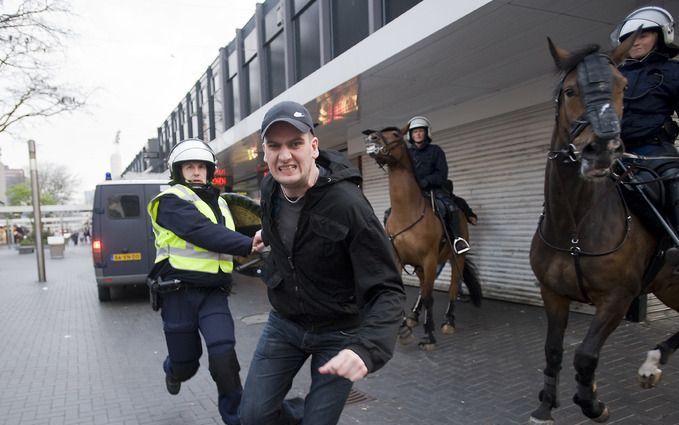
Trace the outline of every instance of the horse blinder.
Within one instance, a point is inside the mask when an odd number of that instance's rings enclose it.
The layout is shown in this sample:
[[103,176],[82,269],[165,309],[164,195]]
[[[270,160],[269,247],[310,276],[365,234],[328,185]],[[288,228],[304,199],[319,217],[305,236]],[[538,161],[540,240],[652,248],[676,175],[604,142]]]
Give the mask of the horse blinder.
[[613,106],[612,85],[612,74],[609,68],[611,61],[608,56],[599,53],[586,56],[582,63],[577,68],[577,79],[582,93],[585,110],[584,117],[591,125],[594,133],[599,139],[608,140],[616,138],[620,135],[620,121]]

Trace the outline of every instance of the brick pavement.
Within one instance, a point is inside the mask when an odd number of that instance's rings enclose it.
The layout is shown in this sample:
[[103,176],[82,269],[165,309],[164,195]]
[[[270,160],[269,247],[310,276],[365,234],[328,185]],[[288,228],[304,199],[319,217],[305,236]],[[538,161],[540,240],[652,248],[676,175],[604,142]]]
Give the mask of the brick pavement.
[[[0,345],[0,425],[65,424],[178,424],[203,425],[220,423],[215,401],[217,392],[205,366],[191,381],[183,384],[181,393],[174,397],[165,392],[161,363],[166,353],[160,317],[149,308],[144,288],[114,291],[111,303],[99,304],[88,246],[67,247],[65,259],[46,259],[47,283],[37,283],[36,258],[0,246]],[[394,358],[386,367],[354,386],[367,399],[346,406],[340,424],[423,424],[484,425],[525,424],[536,403],[542,377],[545,318],[541,308],[487,300],[480,310],[464,303],[458,306],[458,332],[451,336],[439,335],[438,351],[421,353],[415,345],[398,347]],[[656,390],[641,390],[634,375],[646,351],[679,326],[678,319],[648,324],[623,323],[609,340],[602,353],[598,378],[601,396],[611,410],[610,424],[641,425],[679,424],[679,410],[675,408],[679,391],[679,360],[664,367],[665,378]],[[237,346],[244,377],[268,307],[264,286],[259,280],[238,278],[231,301],[237,328]],[[590,316],[573,313],[565,341],[565,358],[560,388],[562,406],[553,413],[558,424],[590,424],[570,400],[575,389],[572,365],[573,351],[584,334]],[[307,366],[292,386],[292,395],[302,395],[308,384]],[[435,320],[440,321],[445,305],[445,293],[436,293]],[[408,288],[410,302],[415,295],[414,288]]]

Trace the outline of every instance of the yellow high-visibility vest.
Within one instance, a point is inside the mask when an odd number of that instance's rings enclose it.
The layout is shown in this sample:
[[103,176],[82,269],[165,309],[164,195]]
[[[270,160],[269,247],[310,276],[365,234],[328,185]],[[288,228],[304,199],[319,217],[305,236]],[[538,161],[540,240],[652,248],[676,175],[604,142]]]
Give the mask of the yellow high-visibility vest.
[[[155,238],[156,255],[155,264],[167,258],[171,265],[176,269],[216,274],[220,269],[226,273],[231,273],[233,269],[233,256],[210,251],[185,241],[169,230],[164,228],[157,223],[158,206],[160,197],[168,194],[172,194],[195,205],[199,211],[214,223],[219,223],[211,207],[189,188],[182,185],[174,185],[160,193],[148,203],[148,212],[152,221]],[[231,230],[235,230],[235,225],[226,201],[218,196],[218,202],[221,213],[224,217],[226,227]]]

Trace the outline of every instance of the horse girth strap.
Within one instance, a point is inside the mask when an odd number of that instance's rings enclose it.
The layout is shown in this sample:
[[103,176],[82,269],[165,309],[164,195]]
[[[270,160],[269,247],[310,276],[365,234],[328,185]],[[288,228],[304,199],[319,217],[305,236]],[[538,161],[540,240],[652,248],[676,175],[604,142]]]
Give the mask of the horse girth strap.
[[589,303],[591,303],[591,299],[588,297],[586,289],[584,286],[583,277],[583,273],[582,268],[580,262],[580,255],[574,255],[573,257],[574,263],[574,267],[576,275],[576,281],[577,285],[583,299]]

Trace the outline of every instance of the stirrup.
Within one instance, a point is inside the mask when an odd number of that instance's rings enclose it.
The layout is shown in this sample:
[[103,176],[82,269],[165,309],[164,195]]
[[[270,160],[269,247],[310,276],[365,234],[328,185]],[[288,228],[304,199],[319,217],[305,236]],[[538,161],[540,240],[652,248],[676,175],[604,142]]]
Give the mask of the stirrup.
[[[454,239],[453,244],[453,250],[454,250],[456,254],[461,254],[465,253],[470,250],[470,246],[468,242],[464,239],[462,237],[458,237]],[[461,245],[458,249],[458,242]]]
[[665,252],[664,259],[665,257],[665,262],[669,264],[673,267],[676,268],[679,264],[679,248],[675,247],[668,248]]

